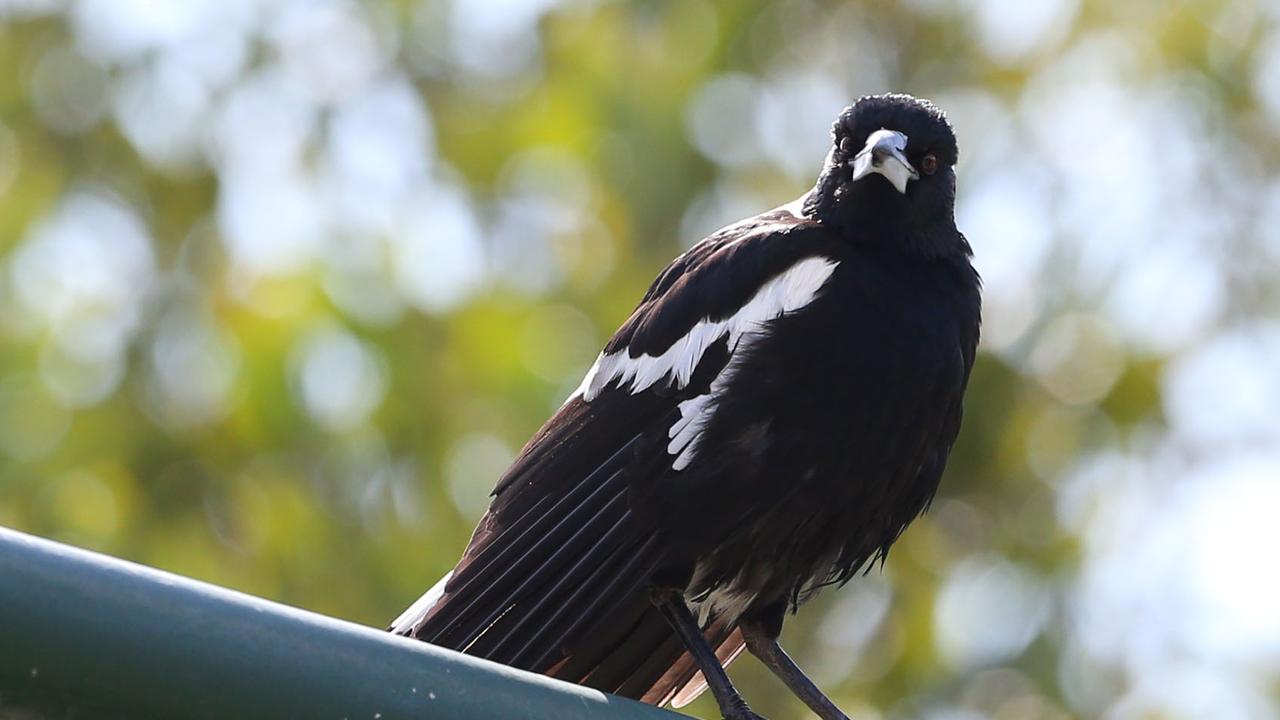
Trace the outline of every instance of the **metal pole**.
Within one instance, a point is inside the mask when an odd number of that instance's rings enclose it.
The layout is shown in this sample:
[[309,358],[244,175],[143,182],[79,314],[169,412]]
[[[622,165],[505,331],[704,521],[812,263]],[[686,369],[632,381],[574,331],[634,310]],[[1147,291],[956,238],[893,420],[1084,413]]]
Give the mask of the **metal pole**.
[[613,718],[632,720],[673,720],[683,716],[593,690],[520,671],[355,624],[308,612],[80,549],[0,528],[0,718],[16,707],[32,712],[34,717],[223,718],[441,719],[562,720]]

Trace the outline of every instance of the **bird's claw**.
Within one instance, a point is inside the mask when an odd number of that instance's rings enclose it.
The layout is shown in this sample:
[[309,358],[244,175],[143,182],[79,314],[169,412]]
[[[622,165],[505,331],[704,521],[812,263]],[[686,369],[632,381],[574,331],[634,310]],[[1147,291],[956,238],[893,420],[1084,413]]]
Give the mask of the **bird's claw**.
[[743,705],[724,713],[722,720],[768,720],[759,715],[744,704]]

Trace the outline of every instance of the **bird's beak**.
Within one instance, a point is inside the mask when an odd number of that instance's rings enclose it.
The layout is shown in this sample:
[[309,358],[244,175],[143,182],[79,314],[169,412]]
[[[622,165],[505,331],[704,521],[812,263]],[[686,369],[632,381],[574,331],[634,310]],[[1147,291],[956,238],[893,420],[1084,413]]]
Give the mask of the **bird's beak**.
[[869,136],[864,147],[851,162],[853,168],[852,181],[856,182],[870,174],[877,173],[888,179],[899,192],[905,194],[908,182],[919,178],[919,174],[910,164],[903,153],[909,139],[904,134],[882,128]]

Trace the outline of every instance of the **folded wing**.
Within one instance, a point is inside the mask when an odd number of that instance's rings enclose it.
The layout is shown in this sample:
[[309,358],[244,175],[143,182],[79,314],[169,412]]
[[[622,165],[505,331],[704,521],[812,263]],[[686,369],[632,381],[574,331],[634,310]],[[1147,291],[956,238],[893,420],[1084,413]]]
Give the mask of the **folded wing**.
[[[696,472],[699,435],[733,373],[735,358],[777,319],[800,310],[820,294],[837,263],[824,251],[830,240],[787,213],[778,212],[713,235],[677,259],[655,282],[640,304],[607,345],[577,391],[535,435],[497,485],[492,502],[456,568],[393,623],[392,631],[486,658],[653,702],[669,701],[694,680],[696,670],[673,633],[648,601],[649,582],[672,557],[660,531],[635,512],[633,492],[673,473]],[[742,646],[735,625],[710,617],[705,632],[726,663]]]

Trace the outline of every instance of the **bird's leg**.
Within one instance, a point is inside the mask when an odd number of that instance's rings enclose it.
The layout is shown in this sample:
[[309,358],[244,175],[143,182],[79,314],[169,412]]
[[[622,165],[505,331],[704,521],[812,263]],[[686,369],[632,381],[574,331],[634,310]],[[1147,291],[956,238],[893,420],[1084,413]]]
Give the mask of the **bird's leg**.
[[673,590],[654,590],[651,595],[652,602],[663,615],[689,652],[705,678],[725,720],[764,720],[752,712],[741,695],[733,685],[688,607],[681,593]]
[[801,700],[816,714],[823,720],[849,720],[848,716],[839,709],[805,674],[802,670],[783,649],[777,640],[778,631],[770,632],[766,624],[757,620],[744,620],[739,623],[748,650],[771,670]]

